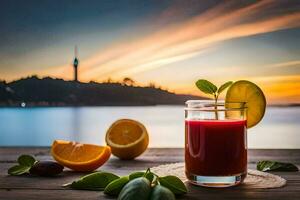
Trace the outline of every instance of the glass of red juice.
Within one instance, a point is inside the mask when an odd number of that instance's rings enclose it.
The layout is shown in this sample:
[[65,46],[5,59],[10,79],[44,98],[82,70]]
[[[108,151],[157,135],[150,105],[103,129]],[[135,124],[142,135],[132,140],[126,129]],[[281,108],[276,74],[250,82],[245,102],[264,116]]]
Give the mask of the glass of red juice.
[[190,100],[186,102],[185,115],[185,170],[187,178],[192,184],[209,187],[227,187],[240,184],[245,179],[247,172],[247,131],[246,114],[247,110],[244,102],[220,102],[196,100]]

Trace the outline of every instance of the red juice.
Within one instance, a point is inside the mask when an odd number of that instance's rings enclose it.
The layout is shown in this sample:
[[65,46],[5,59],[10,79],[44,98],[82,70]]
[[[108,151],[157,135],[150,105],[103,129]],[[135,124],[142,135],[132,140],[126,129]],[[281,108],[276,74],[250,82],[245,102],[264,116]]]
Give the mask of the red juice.
[[187,178],[191,175],[202,176],[230,176],[242,174],[243,179],[246,175],[247,167],[247,149],[246,120],[185,120],[185,161]]

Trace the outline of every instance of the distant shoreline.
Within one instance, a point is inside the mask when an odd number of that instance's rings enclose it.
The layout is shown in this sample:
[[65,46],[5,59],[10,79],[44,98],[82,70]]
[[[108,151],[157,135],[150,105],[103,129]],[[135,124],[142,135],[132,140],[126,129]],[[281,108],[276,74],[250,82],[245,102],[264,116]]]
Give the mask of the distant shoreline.
[[[116,106],[120,107],[153,106],[170,106],[175,105],[180,106],[184,106],[187,100],[207,100],[208,98],[201,96],[182,94],[178,94],[171,92],[153,84],[148,86],[138,86],[131,82],[131,83],[108,82],[100,83],[95,82],[85,83],[73,81],[69,81],[47,77],[41,79],[33,75],[32,77],[24,78],[14,81],[8,83],[0,81],[0,108],[12,108],[27,107],[31,108],[38,107],[112,107]],[[287,104],[269,104],[268,107],[300,107],[300,103],[289,103]]]
[[67,81],[60,79],[55,79],[48,77],[40,79],[36,76],[21,79],[8,83],[4,82],[0,82],[0,107],[72,107],[95,106],[143,106],[166,105],[183,105],[186,101],[191,99],[198,100],[204,100],[209,98],[194,95],[176,94],[153,84],[146,86],[140,86],[136,85],[132,82],[128,83],[110,82],[99,83],[95,82],[86,83],[74,81]]

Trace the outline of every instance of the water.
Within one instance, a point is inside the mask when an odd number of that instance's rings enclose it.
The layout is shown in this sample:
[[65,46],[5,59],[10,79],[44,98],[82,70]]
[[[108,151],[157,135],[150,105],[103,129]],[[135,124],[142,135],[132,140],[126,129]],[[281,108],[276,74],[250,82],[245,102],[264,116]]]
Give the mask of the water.
[[[105,132],[114,121],[121,118],[130,118],[140,120],[146,127],[150,135],[150,147],[183,147],[184,143],[184,114],[182,106],[150,106],[148,107],[92,107],[72,108],[68,107],[56,108],[0,108],[0,146],[47,146],[51,145],[53,140],[57,139],[74,140],[89,143],[105,145]],[[300,107],[287,107],[281,108],[269,107],[263,121],[255,127],[248,130],[248,144],[249,148],[300,148]]]

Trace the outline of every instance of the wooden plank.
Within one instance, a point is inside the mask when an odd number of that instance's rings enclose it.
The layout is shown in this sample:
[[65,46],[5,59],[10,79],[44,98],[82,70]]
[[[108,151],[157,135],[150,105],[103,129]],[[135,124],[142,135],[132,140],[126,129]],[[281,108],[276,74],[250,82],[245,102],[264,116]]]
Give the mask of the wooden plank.
[[[219,200],[229,199],[232,200],[243,200],[245,199],[250,200],[265,199],[280,200],[284,199],[293,200],[299,200],[299,193],[295,193],[294,191],[287,191],[283,192],[274,190],[269,190],[268,192],[260,191],[238,191],[230,189],[214,189],[198,188],[190,189],[188,194],[178,198],[179,199],[198,200],[210,200],[208,199]],[[84,200],[114,199],[103,194],[103,192],[91,191],[67,190],[30,190],[24,189],[10,190],[6,190],[0,189],[0,199],[7,200],[25,200],[23,199],[38,200],[42,199],[51,200],[67,200],[65,199],[79,200],[86,199]]]
[[[65,189],[60,186],[63,184],[69,182],[83,175],[83,173],[78,173],[67,170],[60,176],[51,178],[39,177],[32,177],[24,176],[16,177],[7,175],[7,169],[15,163],[17,158],[21,154],[29,154],[34,155],[40,160],[47,160],[51,159],[49,152],[49,148],[26,148],[22,147],[14,148],[4,148],[0,147],[0,199],[23,199],[108,199],[102,192],[84,191],[80,191]],[[283,188],[262,190],[262,189],[249,190],[242,187],[238,187],[223,189],[217,189],[197,187],[188,185],[189,193],[179,199],[182,199],[260,199],[299,199],[300,195],[300,172],[275,172],[288,180],[287,186]],[[100,169],[110,171],[119,175],[124,175],[137,170],[145,170],[146,168],[168,163],[183,162],[183,149],[149,149],[144,155],[133,161],[122,161],[113,157]],[[255,164],[258,160],[265,159],[287,161],[295,163],[299,166],[300,162],[300,150],[249,150],[249,168],[255,168]]]
[[23,200],[27,199],[34,200],[39,200],[43,199],[48,200],[83,200],[81,199],[88,200],[96,200],[105,199],[104,195],[102,192],[90,191],[83,191],[75,190],[71,191],[55,190],[33,190],[19,189],[17,190],[0,190],[0,199],[7,200]]
[[[274,159],[275,156],[278,161],[286,161],[295,163],[300,165],[300,149],[249,149],[249,163],[258,161],[256,160],[269,159]],[[15,162],[18,156],[22,154],[31,154],[42,160],[51,159],[50,153],[50,149],[47,147],[13,147],[15,148],[9,147],[0,147],[0,163],[7,162]],[[168,159],[165,161],[183,161],[184,152],[182,148],[150,148],[139,158],[150,159],[159,159],[157,160]]]

